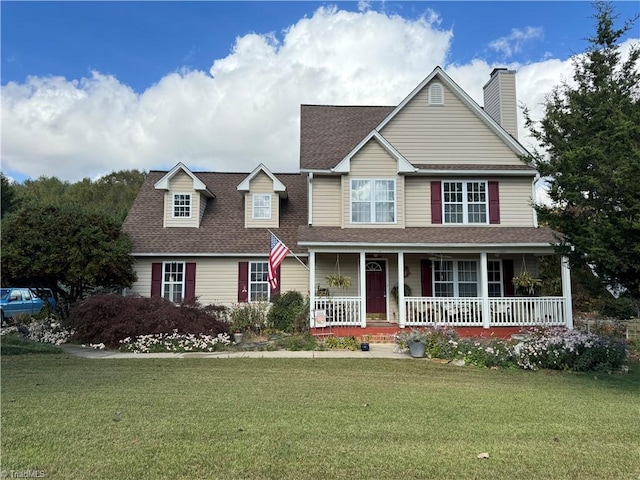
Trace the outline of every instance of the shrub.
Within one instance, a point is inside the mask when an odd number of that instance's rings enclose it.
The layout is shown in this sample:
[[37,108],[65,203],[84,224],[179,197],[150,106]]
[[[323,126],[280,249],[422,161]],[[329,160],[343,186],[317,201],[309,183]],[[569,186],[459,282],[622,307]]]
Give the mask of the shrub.
[[608,298],[603,304],[600,310],[601,314],[609,318],[621,320],[627,320],[638,316],[638,308],[634,302],[629,297],[621,297],[617,298]]
[[229,315],[231,323],[230,327],[233,332],[245,333],[248,332],[259,334],[268,326],[267,316],[267,312],[269,308],[269,304],[265,302],[252,302],[250,303],[244,303],[236,304],[232,307]]
[[195,302],[175,304],[161,298],[131,297],[124,297],[116,295],[97,295],[78,302],[71,308],[71,321],[76,330],[76,338],[82,342],[95,344],[102,343],[111,348],[117,348],[121,340],[129,337],[134,338],[142,335],[179,333],[184,334],[203,334],[216,336],[228,332],[228,324],[222,320],[226,307],[211,305],[203,306]]
[[557,328],[533,328],[527,331],[533,338],[516,346],[515,351],[517,362],[523,369],[548,369],[582,371],[612,371],[621,368],[626,360],[626,345],[622,340],[594,335],[590,333],[555,327]]
[[228,333],[221,333],[215,336],[200,334],[180,334],[174,331],[170,334],[163,333],[151,335],[144,335],[133,338],[128,337],[120,341],[120,350],[128,352],[139,353],[178,352],[211,352],[220,350],[232,343]]
[[425,355],[429,358],[434,358],[451,359],[456,358],[459,337],[454,328],[447,326],[436,326],[432,326],[400,332],[395,335],[396,351],[401,352],[405,352],[408,348],[409,339],[414,341],[417,339],[425,342]]
[[502,367],[517,367],[513,346],[503,340],[495,338],[490,339],[472,338],[470,339],[464,339],[459,342],[457,347],[458,349],[457,355],[464,360],[465,364],[469,364],[481,367],[493,368]]
[[268,324],[272,328],[289,333],[296,331],[300,332],[300,319],[303,318],[305,324],[308,324],[308,317],[309,307],[302,295],[296,291],[289,291],[284,294],[278,295],[272,298],[272,305],[267,315]]
[[353,335],[352,337],[328,337],[325,341],[325,347],[329,349],[337,349],[356,350],[360,350],[360,344]]

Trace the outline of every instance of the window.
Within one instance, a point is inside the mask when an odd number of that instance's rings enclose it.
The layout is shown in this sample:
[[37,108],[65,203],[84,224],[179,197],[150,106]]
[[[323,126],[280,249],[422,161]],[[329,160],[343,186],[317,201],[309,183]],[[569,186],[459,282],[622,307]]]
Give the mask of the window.
[[255,194],[252,196],[253,202],[253,219],[271,219],[271,194]]
[[502,297],[502,282],[501,261],[491,260],[488,263],[488,293],[489,297]]
[[444,91],[443,86],[439,83],[433,83],[429,88],[429,105],[444,105]]
[[268,301],[270,296],[270,286],[268,280],[268,262],[250,262],[249,267],[249,301],[253,302],[256,301]]
[[487,224],[487,219],[488,202],[487,199],[487,183],[483,181],[478,182],[466,181],[442,181],[443,195],[443,216],[445,224]]
[[478,265],[477,261],[458,261],[448,260],[446,261],[434,261],[433,267],[434,285],[434,296],[439,297],[478,297]]
[[191,194],[173,194],[173,217],[182,218],[191,218]]
[[184,263],[178,262],[167,262],[163,264],[163,284],[162,288],[163,294],[163,298],[177,303],[182,301],[184,297],[184,289],[185,285],[184,278]]
[[395,223],[395,180],[371,179],[357,179],[351,180],[351,223]]

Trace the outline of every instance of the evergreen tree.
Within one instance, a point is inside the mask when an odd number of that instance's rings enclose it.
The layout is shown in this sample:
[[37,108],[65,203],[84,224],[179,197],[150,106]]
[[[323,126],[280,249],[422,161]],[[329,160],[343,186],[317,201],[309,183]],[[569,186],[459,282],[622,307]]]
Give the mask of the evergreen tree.
[[628,20],[618,29],[614,25],[617,18],[610,3],[600,1],[595,3],[596,33],[588,39],[589,45],[586,52],[573,58],[573,83],[565,82],[555,88],[546,99],[544,119],[535,123],[525,108],[526,126],[544,150],[535,152],[529,161],[549,183],[549,195],[553,205],[535,204],[540,221],[560,233],[556,251],[568,257],[572,265],[589,265],[603,282],[624,287],[636,300],[640,299],[640,47],[634,44],[625,60],[621,58],[620,40],[632,27],[638,17]]

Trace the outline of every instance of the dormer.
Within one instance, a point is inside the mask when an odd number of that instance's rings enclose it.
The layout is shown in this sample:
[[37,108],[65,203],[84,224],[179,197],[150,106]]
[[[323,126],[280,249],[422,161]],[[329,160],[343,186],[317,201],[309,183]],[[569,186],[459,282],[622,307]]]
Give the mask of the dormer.
[[208,199],[215,198],[214,194],[210,191],[203,182],[182,163],[179,163],[153,186],[157,190],[164,190],[164,204],[163,227],[191,227],[198,228],[205,210]]
[[286,188],[269,169],[262,164],[260,164],[237,186],[237,190],[242,193],[244,197],[245,213],[245,228],[266,228],[271,227],[275,228],[279,227],[280,203],[280,198],[287,198]]

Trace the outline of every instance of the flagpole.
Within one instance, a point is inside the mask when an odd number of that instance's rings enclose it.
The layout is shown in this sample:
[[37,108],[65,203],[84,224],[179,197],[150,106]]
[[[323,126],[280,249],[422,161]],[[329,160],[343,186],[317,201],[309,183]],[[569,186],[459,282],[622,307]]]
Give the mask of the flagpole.
[[[291,255],[293,255],[300,263],[302,265],[308,270],[310,270],[308,266],[288,247],[287,248],[287,249]],[[284,245],[286,246],[286,244],[279,239],[271,230],[267,229],[271,235],[272,235],[280,242]]]

